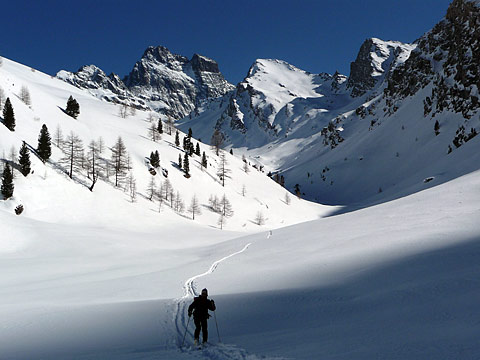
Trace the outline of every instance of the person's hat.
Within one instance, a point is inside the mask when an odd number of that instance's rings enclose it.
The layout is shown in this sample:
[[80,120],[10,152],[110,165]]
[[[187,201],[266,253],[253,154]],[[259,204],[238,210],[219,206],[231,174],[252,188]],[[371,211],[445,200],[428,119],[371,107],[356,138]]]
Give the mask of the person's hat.
[[208,291],[205,287],[204,290],[203,288],[201,294],[204,295],[208,296]]

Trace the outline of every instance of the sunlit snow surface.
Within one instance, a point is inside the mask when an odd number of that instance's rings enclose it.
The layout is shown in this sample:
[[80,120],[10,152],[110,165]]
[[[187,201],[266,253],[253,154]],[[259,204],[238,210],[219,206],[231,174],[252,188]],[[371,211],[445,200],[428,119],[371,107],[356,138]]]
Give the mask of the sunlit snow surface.
[[[59,123],[65,135],[72,129],[87,143],[101,134],[109,147],[120,133],[130,151],[139,193],[138,200],[132,204],[127,194],[100,180],[91,194],[83,183],[90,185],[84,176],[72,182],[53,164],[45,166],[32,156],[34,173],[24,178],[16,171],[15,198],[0,202],[0,318],[0,359],[335,359],[475,359],[480,357],[479,334],[480,270],[480,175],[477,171],[439,185],[430,181],[431,188],[390,202],[342,214],[342,209],[322,206],[291,198],[291,206],[284,203],[285,190],[254,169],[245,175],[240,158],[229,157],[232,174],[224,189],[215,178],[216,165],[203,174],[196,164],[189,180],[174,165],[180,152],[167,134],[156,144],[147,139],[147,114],[141,113],[123,120],[118,115],[118,109],[56,79],[4,59],[0,72],[0,84],[12,101],[18,125],[13,134],[0,124],[0,151],[7,155],[12,145],[18,149],[23,139],[35,147],[41,123],[46,123],[52,134]],[[223,231],[217,228],[217,216],[207,209],[194,221],[174,213],[167,205],[158,213],[158,205],[144,198],[149,176],[143,158],[158,148],[163,166],[169,170],[169,178],[188,203],[195,192],[204,206],[210,194],[228,194],[235,212]],[[185,314],[191,295],[206,286],[218,309],[209,322],[211,344],[202,350],[193,349],[193,326]],[[79,100],[82,112],[77,121],[66,116],[61,110],[70,94]],[[33,106],[27,108],[15,95],[24,83],[30,89]],[[257,211],[263,210],[267,223],[260,227],[252,221]],[[25,205],[25,213],[18,217],[12,211],[19,202]],[[214,164],[216,158],[206,145],[201,145]],[[53,161],[60,157],[59,149],[54,148]],[[188,323],[185,346],[180,346]],[[248,190],[244,198],[241,193],[243,183]],[[421,178],[415,186],[424,186]]]

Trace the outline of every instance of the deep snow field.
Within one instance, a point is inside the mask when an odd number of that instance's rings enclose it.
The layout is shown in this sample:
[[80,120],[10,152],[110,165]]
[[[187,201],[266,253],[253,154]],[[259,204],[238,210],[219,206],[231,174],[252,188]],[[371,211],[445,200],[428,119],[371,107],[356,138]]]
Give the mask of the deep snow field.
[[[133,204],[126,193],[101,180],[88,192],[89,179],[82,175],[71,181],[56,164],[61,152],[55,146],[51,162],[45,166],[31,154],[34,173],[25,178],[16,170],[14,198],[0,203],[0,359],[391,359],[480,359],[478,336],[480,332],[480,172],[474,172],[414,194],[360,210],[345,213],[339,208],[323,206],[292,197],[290,206],[284,202],[285,190],[254,169],[245,175],[241,158],[228,155],[232,174],[224,189],[215,177],[217,158],[207,145],[201,145],[212,165],[205,173],[199,169],[196,156],[191,163],[192,177],[187,180],[175,166],[180,150],[173,145],[174,138],[165,134],[157,144],[147,138],[147,114],[141,112],[122,120],[118,115],[118,108],[51,77],[5,59],[0,70],[0,85],[11,99],[18,124],[13,134],[0,124],[0,154],[8,154],[12,145],[18,149],[23,139],[35,148],[40,126],[46,123],[52,135],[58,123],[66,136],[71,129],[87,143],[101,135],[109,147],[121,134],[131,155],[139,199]],[[170,182],[182,195],[187,206],[195,193],[203,206],[202,214],[192,221],[188,213],[178,215],[165,204],[159,213],[158,204],[144,197],[150,177],[143,158],[158,148],[163,168],[168,169]],[[207,287],[218,308],[209,323],[211,345],[202,350],[192,349],[193,325],[189,324],[184,348],[180,347],[188,321],[185,308],[202,287]],[[220,231],[216,215],[207,208],[209,195],[228,195],[235,213]],[[79,101],[81,114],[76,121],[60,111],[71,94]],[[29,87],[33,103],[29,108],[15,96],[23,83]],[[259,210],[266,216],[265,225],[259,226],[252,221]],[[468,149],[463,150],[473,162],[480,162],[480,156]],[[12,210],[21,202],[26,212],[17,217]],[[240,193],[245,183],[246,195]]]

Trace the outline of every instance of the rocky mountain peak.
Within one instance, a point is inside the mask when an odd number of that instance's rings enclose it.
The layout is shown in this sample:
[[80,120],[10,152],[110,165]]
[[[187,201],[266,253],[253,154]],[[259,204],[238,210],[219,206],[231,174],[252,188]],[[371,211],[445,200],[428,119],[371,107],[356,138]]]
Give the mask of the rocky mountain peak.
[[57,77],[77,87],[92,90],[92,94],[105,100],[145,109],[150,109],[177,119],[184,117],[194,110],[204,101],[208,99],[219,97],[234,89],[233,85],[227,82],[220,72],[218,64],[213,60],[195,53],[190,61],[186,56],[174,54],[164,46],[150,46],[144,52],[140,60],[136,62],[131,72],[122,80],[115,74],[107,75],[99,68],[93,65],[84,66],[75,73],[60,71]]
[[415,45],[406,44],[394,41],[385,41],[375,38],[371,38],[365,40],[361,46],[359,52],[355,61],[351,63],[350,71],[350,75],[347,86],[350,90],[353,97],[361,96],[366,92],[373,89],[376,86],[381,83],[387,74],[400,63],[404,62],[409,56],[411,51],[415,48]]
[[184,57],[184,56],[171,53],[169,49],[163,46],[149,46],[145,51],[141,59],[141,61],[147,60],[148,61],[156,62],[168,65],[172,65],[178,62],[183,63],[188,62],[188,58]]
[[203,71],[213,73],[220,73],[219,68],[217,62],[211,59],[204,56],[195,53],[190,61],[194,71],[199,72]]
[[113,73],[107,76],[103,70],[94,65],[84,65],[77,72],[73,73],[65,71],[61,71],[57,73],[57,77],[77,87],[89,89],[97,89],[101,88],[109,90],[113,92],[125,92],[126,87],[117,75]]

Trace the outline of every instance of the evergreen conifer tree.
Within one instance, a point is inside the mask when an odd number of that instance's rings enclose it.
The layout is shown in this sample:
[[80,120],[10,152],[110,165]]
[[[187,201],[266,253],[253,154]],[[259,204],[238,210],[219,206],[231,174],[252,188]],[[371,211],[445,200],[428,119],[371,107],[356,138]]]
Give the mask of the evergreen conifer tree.
[[180,145],[179,134],[178,130],[176,131],[175,140],[175,145],[178,147]]
[[68,115],[76,119],[80,113],[80,108],[78,102],[71,96],[70,96],[67,102],[66,111],[67,115]]
[[150,163],[154,168],[158,168],[160,165],[160,157],[157,149],[155,152],[151,152],[150,157]]
[[180,169],[182,169],[182,162],[183,164],[182,156],[183,155],[179,154],[179,158],[178,163]]
[[189,178],[190,177],[189,170],[189,158],[188,153],[185,153],[184,158],[183,164],[183,168],[185,173],[185,177]]
[[30,173],[31,169],[30,153],[28,147],[27,147],[25,142],[24,141],[19,151],[19,158],[20,172],[25,176],[26,176]]
[[163,132],[163,126],[162,121],[160,118],[158,121],[157,130],[159,134],[162,134]]
[[199,156],[201,155],[200,151],[200,147],[198,142],[197,141],[195,152],[196,155]]
[[208,165],[206,156],[205,152],[203,152],[202,157],[201,165],[203,168],[207,168],[207,164]]
[[51,154],[51,139],[47,126],[43,124],[39,134],[37,152],[39,156],[44,163],[50,158]]
[[438,121],[437,119],[434,125],[434,131],[436,136],[437,136],[441,133],[439,132],[440,126]]
[[4,125],[11,131],[14,131],[15,127],[15,120],[14,111],[11,102],[9,98],[7,98],[4,105],[3,114]]
[[5,200],[13,196],[14,189],[13,178],[13,174],[11,171],[10,167],[7,163],[4,168],[4,169],[2,177],[1,194],[2,194]]

